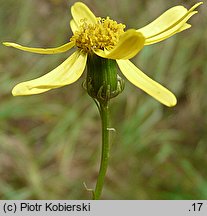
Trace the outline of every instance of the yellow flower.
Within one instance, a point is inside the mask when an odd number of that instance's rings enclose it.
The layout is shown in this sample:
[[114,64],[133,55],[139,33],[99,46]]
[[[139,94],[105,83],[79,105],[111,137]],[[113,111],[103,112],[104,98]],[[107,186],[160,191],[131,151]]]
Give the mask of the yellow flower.
[[166,39],[177,33],[192,27],[187,22],[192,16],[198,12],[194,10],[203,3],[201,2],[196,4],[189,10],[182,6],[178,6],[172,7],[152,22],[146,26],[137,30],[133,29],[124,31],[126,25],[119,24],[108,17],[104,19],[95,16],[87,6],[81,2],[77,2],[71,7],[71,11],[73,19],[70,21],[70,25],[73,32],[73,35],[68,43],[56,48],[42,49],[44,48],[33,48],[25,47],[15,43],[5,42],[4,45],[13,47],[22,50],[35,53],[46,54],[53,54],[66,52],[73,47],[76,46],[77,50],[60,65],[50,72],[43,76],[33,80],[20,83],[13,88],[12,93],[14,96],[21,95],[29,95],[42,93],[52,89],[61,87],[72,83],[79,79],[85,69],[87,62],[87,57],[91,52],[103,58],[111,59],[115,59],[121,71],[129,81],[159,101],[167,106],[174,106],[176,103],[176,97],[168,90],[150,78],[134,65],[129,59],[135,56],[144,46],[156,43]]

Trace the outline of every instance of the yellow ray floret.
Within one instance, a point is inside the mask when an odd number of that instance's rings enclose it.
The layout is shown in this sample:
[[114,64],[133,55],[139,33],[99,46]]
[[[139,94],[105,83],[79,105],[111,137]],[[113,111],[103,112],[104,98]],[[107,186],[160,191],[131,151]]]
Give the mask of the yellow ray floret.
[[[145,41],[145,45],[149,45],[166,39],[179,32],[180,32],[179,29],[182,29],[183,25],[187,22],[188,19],[196,13],[198,12],[194,11],[199,5],[203,4],[203,2],[200,2],[191,7],[188,11],[185,7],[181,6],[176,6],[172,8],[171,8],[165,12],[159,17],[149,24],[144,27],[137,30],[138,32],[142,32],[146,39]],[[184,29],[186,29],[187,28],[183,28]]]
[[167,89],[161,85],[150,78],[140,70],[131,62],[128,60],[117,60],[118,65],[120,69],[126,78],[132,83],[136,86],[144,91],[165,105],[171,107],[176,105],[177,101],[175,96]]
[[13,47],[13,48],[17,48],[17,49],[29,52],[41,54],[53,54],[62,53],[67,51],[73,47],[75,45],[74,42],[70,42],[63,45],[59,47],[55,48],[46,48],[48,49],[42,48],[36,48],[26,47],[15,43],[7,42],[2,43],[6,46]]
[[61,87],[72,83],[79,79],[82,74],[84,70],[86,65],[87,55],[80,52],[81,51],[77,51],[74,53],[60,65],[56,68],[50,72],[43,76],[36,79],[20,83],[13,88],[12,93],[14,96],[23,95],[29,95],[42,93],[52,89]]
[[117,44],[112,50],[95,50],[94,48],[94,53],[104,58],[115,59],[129,59],[133,57],[143,48],[145,39],[143,35],[140,33],[135,31],[135,30],[132,29],[127,31],[121,35]]
[[96,17],[93,13],[86,5],[81,2],[78,2],[74,4],[71,8],[71,13],[76,26],[77,26],[77,27],[81,25],[82,20],[87,20],[87,23],[90,24],[95,24],[97,21]]

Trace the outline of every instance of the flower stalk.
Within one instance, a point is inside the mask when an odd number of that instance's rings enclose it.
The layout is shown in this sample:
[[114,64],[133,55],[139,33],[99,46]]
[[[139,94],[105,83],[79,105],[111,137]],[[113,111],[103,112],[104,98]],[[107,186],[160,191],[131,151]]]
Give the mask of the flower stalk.
[[88,93],[90,97],[92,97],[96,104],[100,113],[102,130],[102,144],[101,161],[98,175],[95,190],[93,190],[93,199],[95,200],[100,199],[103,187],[108,165],[109,160],[110,144],[110,138],[109,115],[109,108],[110,100],[115,97],[123,91],[124,87],[124,82],[122,78],[118,76],[117,71],[116,61],[110,59],[106,59],[93,54],[89,54],[87,61],[87,76],[83,86],[84,86]]
[[101,160],[98,177],[97,180],[95,189],[93,192],[93,199],[96,200],[100,199],[100,198],[102,191],[106,174],[109,161],[110,147],[110,139],[109,119],[109,103],[108,101],[105,103],[100,103],[100,107],[99,108],[102,125],[102,147]]

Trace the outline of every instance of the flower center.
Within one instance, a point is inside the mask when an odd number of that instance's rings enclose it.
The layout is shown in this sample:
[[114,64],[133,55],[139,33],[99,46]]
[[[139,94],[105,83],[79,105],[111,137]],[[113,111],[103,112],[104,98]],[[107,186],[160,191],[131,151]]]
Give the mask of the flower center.
[[97,18],[97,23],[95,24],[89,24],[88,25],[87,20],[81,20],[82,23],[79,27],[79,28],[74,34],[70,40],[75,42],[77,47],[82,49],[86,52],[90,52],[93,50],[100,49],[104,50],[105,49],[110,50],[114,48],[118,42],[119,40],[120,35],[125,32],[124,31],[125,25],[121,24],[122,23],[119,24],[115,21],[111,20],[108,16],[106,19],[102,18]]

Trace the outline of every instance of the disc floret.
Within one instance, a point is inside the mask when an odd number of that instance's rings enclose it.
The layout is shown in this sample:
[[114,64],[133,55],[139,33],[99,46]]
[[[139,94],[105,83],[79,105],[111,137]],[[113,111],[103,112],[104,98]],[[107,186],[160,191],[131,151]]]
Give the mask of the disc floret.
[[115,21],[110,19],[109,17],[105,18],[102,18],[98,17],[97,20],[98,21],[94,24],[88,24],[86,19],[81,20],[81,24],[82,23],[79,27],[79,28],[74,34],[71,39],[71,41],[74,41],[77,47],[84,50],[86,52],[91,52],[98,49],[105,50],[103,49],[109,50],[113,49],[115,47],[119,40],[120,35],[124,33],[124,28],[126,27],[124,24],[120,23],[119,24]]

